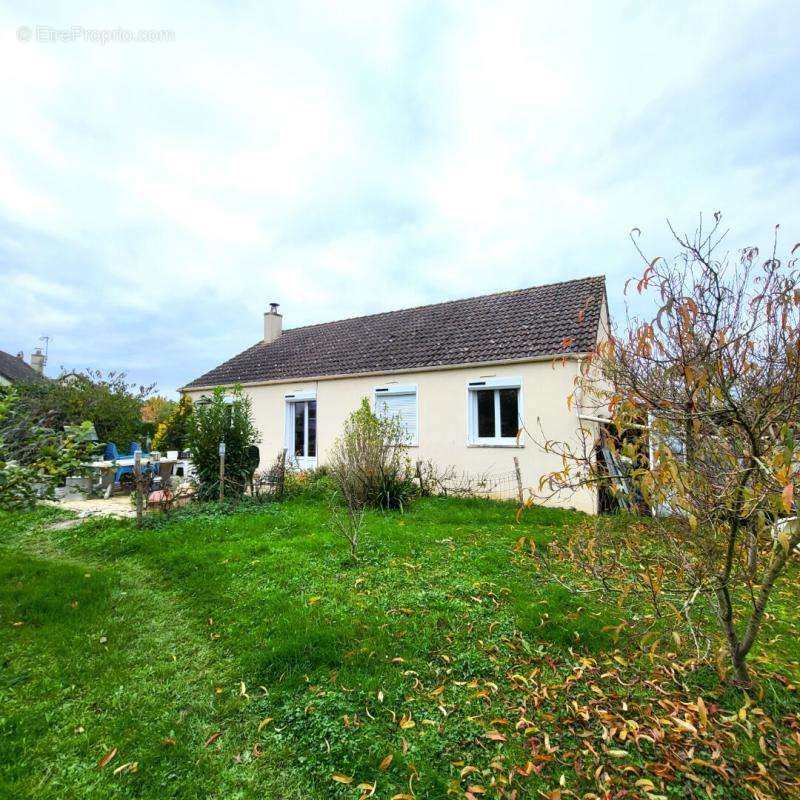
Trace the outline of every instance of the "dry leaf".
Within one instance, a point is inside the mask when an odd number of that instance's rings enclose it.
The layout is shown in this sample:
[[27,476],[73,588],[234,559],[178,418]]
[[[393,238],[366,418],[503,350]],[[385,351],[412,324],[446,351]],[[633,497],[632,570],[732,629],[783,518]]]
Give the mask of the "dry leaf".
[[114,748],[109,751],[99,760],[98,764],[98,768],[101,769],[105,767],[117,754],[117,748]]
[[698,713],[701,724],[706,727],[708,723],[707,709],[702,697],[698,697],[697,701]]
[[784,488],[781,495],[782,502],[784,509],[787,513],[791,512],[793,503],[794,487],[792,483],[788,483]]
[[379,768],[380,771],[385,771],[389,767],[392,762],[393,758],[393,754],[389,754],[385,757],[384,757],[380,763]]

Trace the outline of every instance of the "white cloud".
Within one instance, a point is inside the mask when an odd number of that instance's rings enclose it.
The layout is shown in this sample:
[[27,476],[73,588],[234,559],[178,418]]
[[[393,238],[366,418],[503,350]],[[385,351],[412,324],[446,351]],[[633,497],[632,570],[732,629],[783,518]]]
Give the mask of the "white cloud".
[[[626,276],[639,267],[626,235],[637,224],[653,252],[670,253],[664,217],[689,228],[701,213],[722,209],[734,230],[733,246],[768,236],[775,221],[800,240],[800,213],[795,198],[800,171],[797,73],[800,68],[792,3],[742,3],[733,15],[725,3],[652,6],[593,4],[321,3],[293,4],[98,4],[80,9],[11,7],[0,14],[0,102],[6,111],[0,131],[0,253],[5,291],[0,300],[0,348],[29,350],[43,332],[53,334],[51,363],[131,369],[137,380],[175,387],[258,339],[265,303],[279,300],[289,326],[588,274],[607,273],[613,306]],[[17,42],[17,26],[174,29],[172,43]]]

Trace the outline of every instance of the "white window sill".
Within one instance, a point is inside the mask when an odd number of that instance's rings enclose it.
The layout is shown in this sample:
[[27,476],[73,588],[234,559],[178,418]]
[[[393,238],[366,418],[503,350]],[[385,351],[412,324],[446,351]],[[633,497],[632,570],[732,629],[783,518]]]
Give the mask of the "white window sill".
[[467,448],[501,448],[524,449],[525,445],[523,444],[517,444],[515,440],[510,442],[492,442],[494,443],[486,442],[467,442]]

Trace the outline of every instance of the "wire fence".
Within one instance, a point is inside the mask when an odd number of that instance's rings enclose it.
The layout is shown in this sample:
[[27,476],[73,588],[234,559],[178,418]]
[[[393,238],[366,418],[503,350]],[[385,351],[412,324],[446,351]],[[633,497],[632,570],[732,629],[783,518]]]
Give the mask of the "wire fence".
[[481,497],[502,500],[519,500],[521,489],[520,475],[518,469],[497,473],[474,473],[452,467],[441,469],[430,463],[418,464],[418,477],[431,493],[457,497]]

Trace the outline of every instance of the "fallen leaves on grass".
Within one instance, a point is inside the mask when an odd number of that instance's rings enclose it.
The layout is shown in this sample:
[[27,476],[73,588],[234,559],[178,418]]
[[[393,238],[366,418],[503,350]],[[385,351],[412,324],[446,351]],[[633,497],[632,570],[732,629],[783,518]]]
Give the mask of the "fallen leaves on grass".
[[101,769],[108,765],[109,762],[113,760],[117,753],[117,748],[111,748],[98,762],[98,768]]
[[393,758],[393,754],[389,754],[385,757],[384,757],[380,763],[379,768],[380,771],[386,771],[392,763]]
[[[695,660],[681,661],[676,652],[609,652],[594,658],[575,651],[534,651],[518,633],[480,642],[497,666],[491,677],[459,681],[448,659],[438,657],[427,680],[418,670],[406,670],[403,713],[385,709],[387,722],[403,731],[401,754],[387,754],[376,769],[387,777],[389,793],[406,768],[413,780],[419,780],[409,743],[431,734],[442,737],[445,757],[455,771],[449,794],[479,800],[488,796],[509,799],[522,796],[526,782],[533,779],[552,787],[539,793],[546,798],[628,796],[652,799],[667,795],[673,786],[694,786],[709,797],[722,786],[727,793],[746,792],[756,800],[800,795],[800,781],[794,766],[800,757],[800,721],[796,716],[771,719],[757,696],[731,708],[723,686],[710,688],[704,698],[688,690],[698,670],[713,671],[713,665]],[[375,736],[379,718],[354,711],[339,716],[346,737]],[[364,798],[376,791],[374,782],[358,786],[349,774],[335,772],[332,780],[361,789]],[[342,689],[315,685],[308,690],[320,698]],[[443,716],[433,721],[425,715],[433,702]],[[472,738],[463,735],[465,725],[474,728]],[[462,727],[459,733],[448,733],[453,725]],[[414,798],[406,791],[392,796]],[[447,701],[440,690],[447,683]],[[331,708],[342,709],[332,698]]]

